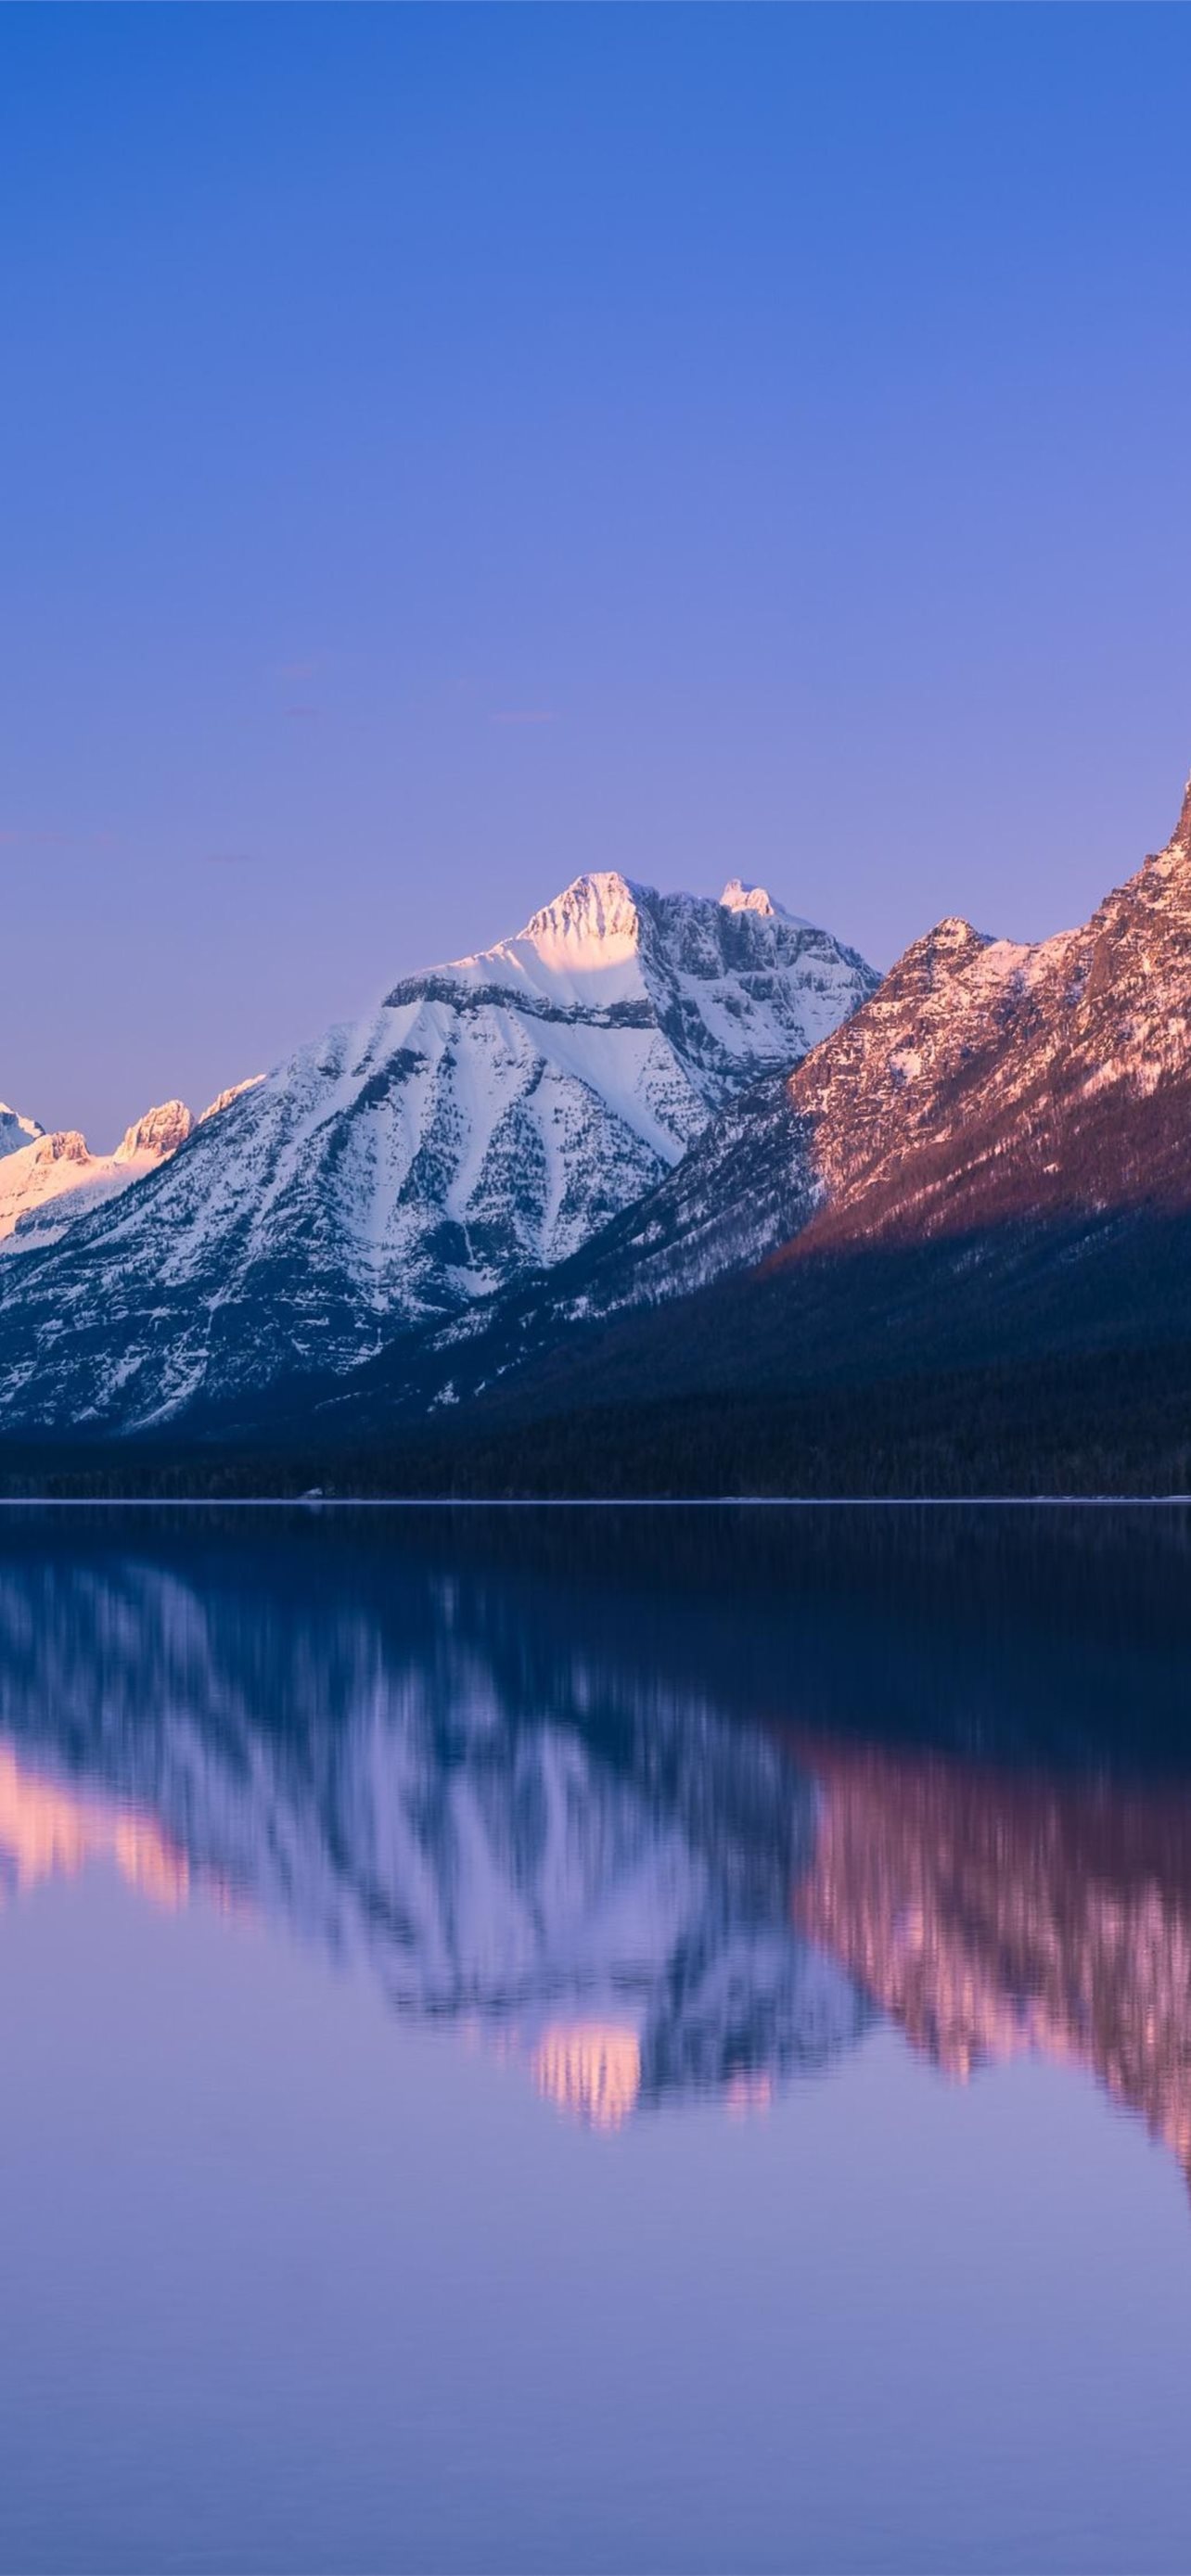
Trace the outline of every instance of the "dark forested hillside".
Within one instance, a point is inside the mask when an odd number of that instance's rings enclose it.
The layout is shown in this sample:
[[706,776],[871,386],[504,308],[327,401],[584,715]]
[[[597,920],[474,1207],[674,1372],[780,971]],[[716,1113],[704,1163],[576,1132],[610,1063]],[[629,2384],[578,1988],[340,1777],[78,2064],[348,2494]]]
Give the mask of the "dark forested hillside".
[[526,1372],[513,1371],[471,1402],[424,1412],[404,1376],[396,1389],[374,1368],[352,1394],[238,1423],[208,1423],[201,1437],[3,1445],[0,1472],[11,1491],[327,1492],[456,1495],[913,1495],[1191,1491],[1191,1221],[1108,1222],[1097,1236],[1052,1232],[812,1260],[711,1288],[695,1298],[570,1334]]

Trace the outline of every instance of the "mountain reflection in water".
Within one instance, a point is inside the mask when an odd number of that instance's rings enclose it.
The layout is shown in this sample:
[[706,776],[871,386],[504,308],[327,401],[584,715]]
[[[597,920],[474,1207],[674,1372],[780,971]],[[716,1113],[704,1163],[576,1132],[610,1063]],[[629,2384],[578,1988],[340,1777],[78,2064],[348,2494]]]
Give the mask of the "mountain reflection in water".
[[964,2081],[976,2067],[1028,2051],[1087,2066],[1118,2102],[1142,2115],[1191,2177],[1191,1800],[1185,1790],[1123,1790],[1121,1784],[1006,1777],[984,1766],[821,1744],[804,1750],[825,1793],[814,1861],[795,1892],[795,1920],[848,1970],[868,1997],[949,2075]]
[[12,1894],[104,1859],[157,1904],[204,1898],[260,1911],[378,1980],[395,2013],[481,2030],[564,2112],[610,2132],[649,2106],[711,2096],[744,2110],[830,2063],[886,2018],[952,2078],[1029,2050],[1085,2068],[1191,2171],[1191,1729],[1187,1729],[1188,1543],[1183,1517],[770,1516],[630,1515],[82,1515],[12,1519],[0,1565],[0,1878]]

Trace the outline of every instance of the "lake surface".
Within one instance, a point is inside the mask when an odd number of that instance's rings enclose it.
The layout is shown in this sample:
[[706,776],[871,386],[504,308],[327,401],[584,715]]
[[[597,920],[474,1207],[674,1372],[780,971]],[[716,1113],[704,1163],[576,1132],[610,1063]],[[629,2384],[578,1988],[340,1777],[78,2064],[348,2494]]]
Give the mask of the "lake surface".
[[0,2423],[0,2569],[71,2571],[1186,2570],[1191,2548],[1191,1520],[1163,1511],[95,1511],[7,1511],[0,1521]]

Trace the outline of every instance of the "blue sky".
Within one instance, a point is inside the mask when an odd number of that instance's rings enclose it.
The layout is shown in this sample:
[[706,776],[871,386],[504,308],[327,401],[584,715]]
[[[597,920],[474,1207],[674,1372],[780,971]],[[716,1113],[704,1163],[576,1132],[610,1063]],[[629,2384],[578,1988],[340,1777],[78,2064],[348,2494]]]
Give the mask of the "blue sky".
[[1028,936],[1079,917],[1171,828],[1191,750],[1190,223],[1185,175],[1191,14],[1166,8],[638,7],[21,8],[0,11],[0,868],[4,871],[0,1096],[106,1145],[147,1101],[177,1090],[197,1104],[421,963],[486,943],[586,866],[715,891],[729,873],[759,878],[883,962],[945,911]]

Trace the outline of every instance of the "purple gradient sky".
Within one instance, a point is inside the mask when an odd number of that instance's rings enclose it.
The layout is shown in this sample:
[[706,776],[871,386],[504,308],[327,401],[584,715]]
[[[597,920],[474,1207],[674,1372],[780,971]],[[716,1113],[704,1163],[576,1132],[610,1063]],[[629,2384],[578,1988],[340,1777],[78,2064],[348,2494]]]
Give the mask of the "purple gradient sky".
[[1150,8],[162,10],[12,7],[0,13],[0,473],[0,832],[4,941],[0,1096],[105,1146],[148,1101],[178,1090],[196,1105],[423,962],[488,942],[585,866],[709,890],[741,872],[849,936],[880,964],[943,911],[1030,936],[1079,917],[1171,829],[1191,751],[1190,216],[1184,171],[1191,14]]

